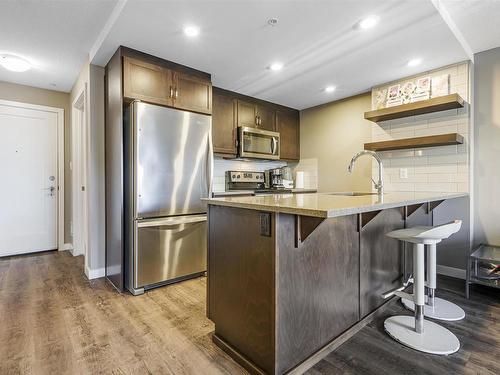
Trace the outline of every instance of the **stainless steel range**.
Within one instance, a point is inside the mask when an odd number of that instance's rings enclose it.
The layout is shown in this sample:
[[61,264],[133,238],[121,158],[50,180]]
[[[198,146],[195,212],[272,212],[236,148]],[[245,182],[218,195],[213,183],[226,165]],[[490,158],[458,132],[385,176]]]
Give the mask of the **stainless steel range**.
[[277,193],[291,193],[292,189],[285,188],[281,185],[277,185],[273,179],[271,174],[264,172],[242,171],[227,171],[225,175],[226,187],[226,191],[252,191],[256,194]]

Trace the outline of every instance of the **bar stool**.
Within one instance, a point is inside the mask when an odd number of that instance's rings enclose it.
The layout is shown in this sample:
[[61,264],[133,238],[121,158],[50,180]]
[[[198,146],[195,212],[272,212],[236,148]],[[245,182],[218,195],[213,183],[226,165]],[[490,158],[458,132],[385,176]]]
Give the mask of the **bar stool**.
[[385,320],[384,325],[385,331],[394,339],[407,346],[420,351],[433,354],[446,355],[459,351],[460,343],[457,337],[449,330],[433,322],[424,319],[425,292],[425,282],[424,275],[425,271],[424,258],[425,245],[435,245],[458,231],[463,223],[459,220],[442,225],[433,227],[417,227],[398,230],[388,233],[387,236],[413,244],[413,265],[414,279],[413,294],[404,293],[401,287],[392,292],[386,293],[384,297],[395,295],[413,301],[415,308],[415,316],[392,316]]
[[[424,306],[424,316],[433,319],[447,321],[457,321],[465,318],[465,313],[463,309],[457,305],[441,298],[435,297],[436,281],[436,243],[427,246],[426,250],[427,256],[426,282],[427,290],[427,300]],[[401,301],[406,308],[412,311],[415,311],[415,305],[413,301],[406,298],[402,298]],[[418,227],[418,229],[429,230],[434,227]]]

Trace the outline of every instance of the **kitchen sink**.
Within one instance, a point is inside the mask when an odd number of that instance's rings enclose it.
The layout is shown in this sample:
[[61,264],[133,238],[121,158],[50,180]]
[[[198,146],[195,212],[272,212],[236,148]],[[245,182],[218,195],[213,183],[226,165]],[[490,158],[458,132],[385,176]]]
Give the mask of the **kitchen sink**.
[[379,193],[375,192],[334,192],[332,193],[327,193],[327,195],[331,195],[348,196],[367,196],[376,195]]

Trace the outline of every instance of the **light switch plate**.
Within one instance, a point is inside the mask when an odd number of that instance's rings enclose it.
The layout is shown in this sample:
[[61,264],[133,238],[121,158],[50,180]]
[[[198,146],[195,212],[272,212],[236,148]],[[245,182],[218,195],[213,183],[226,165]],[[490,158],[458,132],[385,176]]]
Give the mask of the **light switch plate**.
[[399,171],[399,175],[400,179],[407,179],[408,177],[408,169],[406,168],[400,168]]

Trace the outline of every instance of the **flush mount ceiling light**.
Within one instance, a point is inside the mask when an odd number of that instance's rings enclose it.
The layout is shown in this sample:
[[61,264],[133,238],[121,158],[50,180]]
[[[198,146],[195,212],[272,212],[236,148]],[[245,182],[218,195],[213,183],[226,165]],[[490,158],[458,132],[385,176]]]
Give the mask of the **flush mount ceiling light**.
[[24,72],[30,69],[31,68],[31,64],[29,62],[22,58],[14,55],[3,55],[1,56],[0,57],[0,65],[7,69],[11,71],[18,72]]
[[275,71],[279,71],[283,68],[283,64],[280,62],[275,62],[273,63],[269,66],[269,68],[270,70]]
[[194,37],[198,36],[200,31],[198,27],[191,25],[187,26],[185,26],[183,30],[184,30],[185,35],[189,37]]
[[422,61],[423,60],[419,58],[415,58],[410,60],[409,60],[407,64],[408,67],[414,67],[419,65]]
[[374,15],[371,15],[364,18],[356,24],[357,28],[362,29],[368,29],[374,27],[379,21],[379,17]]
[[335,91],[336,87],[335,89],[335,86],[328,86],[326,87],[325,87],[324,91],[327,93],[331,93]]

